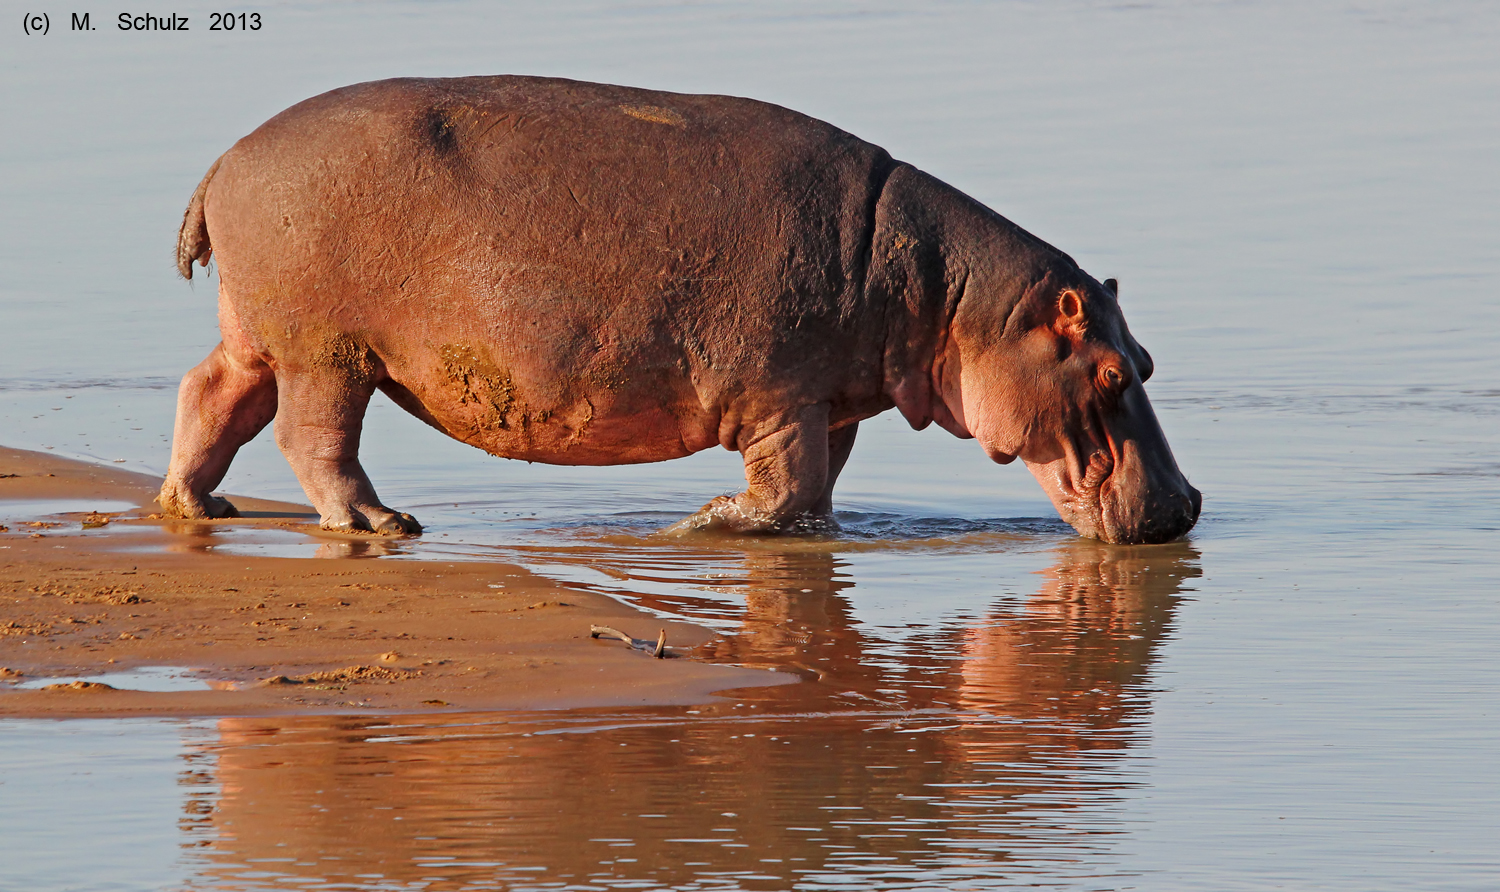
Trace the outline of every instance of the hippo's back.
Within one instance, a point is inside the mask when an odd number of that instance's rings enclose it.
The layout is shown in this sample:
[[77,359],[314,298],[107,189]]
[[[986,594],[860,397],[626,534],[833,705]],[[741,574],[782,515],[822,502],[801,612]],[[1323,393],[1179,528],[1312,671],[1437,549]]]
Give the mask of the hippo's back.
[[824,122],[772,104],[734,97],[667,93],[557,79],[501,76],[448,79],[398,79],[344,87],[305,101],[274,117],[234,147],[217,174],[210,201],[278,227],[309,246],[324,236],[345,242],[394,240],[420,258],[422,247],[485,248],[514,262],[575,259],[578,271],[614,267],[626,275],[675,274],[704,265],[771,256],[796,266],[813,256],[826,285],[839,292],[839,276],[862,275],[860,248],[866,249],[874,202],[893,164],[886,152]]

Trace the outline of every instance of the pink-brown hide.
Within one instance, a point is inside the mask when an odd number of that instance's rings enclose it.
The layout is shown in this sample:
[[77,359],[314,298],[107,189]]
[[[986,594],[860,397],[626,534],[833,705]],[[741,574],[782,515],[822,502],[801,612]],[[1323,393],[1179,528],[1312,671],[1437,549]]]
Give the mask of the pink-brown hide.
[[1177,469],[1141,388],[1151,361],[1129,336],[1113,294],[1055,250],[957,191],[837,128],[773,105],[732,97],[671,94],[549,78],[398,79],[338,89],[289,108],[240,141],[213,165],[192,198],[179,237],[179,270],[218,260],[222,344],[182,382],[171,465],[160,501],[169,515],[231,516],[234,506],[213,495],[237,449],[274,419],[277,441],[328,528],[414,534],[417,521],[382,504],[357,459],[362,416],[376,388],[441,432],[499,456],[559,464],[604,465],[667,460],[719,445],[744,455],[746,491],[714,500],[678,527],[783,532],[831,529],[832,487],[851,450],[858,422],[895,406],[919,429],[931,421],[980,442],[996,460],[1026,459],[1065,517],[1083,534],[1117,542],[1161,541],[1182,535],[1197,519],[1198,497]]

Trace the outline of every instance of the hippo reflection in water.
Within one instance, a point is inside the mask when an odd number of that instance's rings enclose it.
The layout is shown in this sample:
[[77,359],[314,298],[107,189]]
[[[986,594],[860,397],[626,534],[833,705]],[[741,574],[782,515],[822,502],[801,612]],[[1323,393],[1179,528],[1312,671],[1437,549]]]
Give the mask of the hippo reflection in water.
[[218,258],[221,344],[184,378],[162,508],[173,517],[232,517],[235,507],[213,494],[236,451],[275,418],[276,439],[327,528],[418,533],[416,520],[383,505],[357,459],[363,413],[377,388],[432,427],[498,456],[559,464],[606,465],[667,460],[721,445],[744,456],[746,491],[714,499],[677,528],[788,533],[832,528],[832,488],[852,448],[858,422],[894,407],[918,430],[933,422],[959,437],[975,437],[997,463],[1023,458],[1061,513],[1082,535],[1120,544],[1179,538],[1196,523],[1201,497],[1178,470],[1143,389],[1153,362],[1126,329],[1113,280],[1095,281],[1068,257],[956,190],[833,126],[767,103],[535,78],[399,79],[340,88],[291,107],[237,143],[212,166],[190,201],[178,241],[179,270]]
[[[1152,666],[1172,632],[1184,582],[1201,576],[1199,555],[1187,544],[1124,550],[1074,540],[1061,546],[1034,594],[996,592],[981,617],[886,629],[854,616],[862,580],[843,554],[748,551],[742,566],[724,565],[734,597],[693,595],[691,586],[675,586],[671,603],[656,602],[663,567],[612,553],[624,599],[681,615],[703,609],[733,629],[710,646],[714,661],[807,668],[823,683],[740,692],[731,700],[679,710],[604,712],[555,719],[544,714],[250,717],[218,720],[185,784],[184,833],[208,843],[200,886],[268,888],[267,871],[283,879],[309,877],[338,888],[544,886],[632,880],[649,888],[693,888],[754,874],[764,878],[736,888],[790,888],[829,876],[847,888],[937,886],[938,866],[1014,887],[1018,863],[1038,885],[1074,868],[1098,872],[1103,861],[1079,853],[1115,851],[1110,830],[1137,783],[1128,767],[1153,735]],[[567,549],[551,556],[593,566],[584,556]]]

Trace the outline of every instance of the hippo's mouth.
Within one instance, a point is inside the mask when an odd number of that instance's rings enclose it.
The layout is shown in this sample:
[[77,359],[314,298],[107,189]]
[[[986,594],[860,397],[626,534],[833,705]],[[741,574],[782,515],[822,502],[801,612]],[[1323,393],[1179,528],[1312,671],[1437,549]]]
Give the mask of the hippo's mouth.
[[[1113,454],[1100,450],[1092,453],[1079,474],[1075,469],[1074,462],[1066,458],[1053,463],[1051,478],[1057,488],[1046,487],[1059,513],[1082,536],[1110,542],[1117,541],[1118,524],[1112,523],[1105,491],[1116,464]],[[1042,470],[1033,466],[1034,471]]]

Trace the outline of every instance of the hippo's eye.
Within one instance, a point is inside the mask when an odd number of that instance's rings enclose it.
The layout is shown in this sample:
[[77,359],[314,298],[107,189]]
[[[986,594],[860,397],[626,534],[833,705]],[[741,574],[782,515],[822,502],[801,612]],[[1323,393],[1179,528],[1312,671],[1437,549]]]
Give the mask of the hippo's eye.
[[1127,383],[1125,374],[1117,367],[1110,365],[1103,368],[1101,372],[1101,378],[1106,388],[1112,392],[1117,393],[1122,392]]

